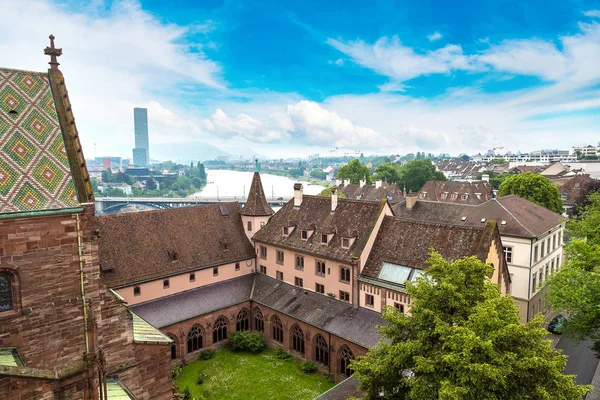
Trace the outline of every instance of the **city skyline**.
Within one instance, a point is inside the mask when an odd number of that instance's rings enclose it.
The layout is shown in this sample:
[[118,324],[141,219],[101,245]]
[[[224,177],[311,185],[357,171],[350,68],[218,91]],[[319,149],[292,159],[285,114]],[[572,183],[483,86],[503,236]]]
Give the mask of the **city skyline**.
[[[600,63],[600,5],[596,2],[538,2],[510,5],[487,2],[457,7],[443,3],[433,7],[419,4],[378,2],[367,8],[350,1],[343,8],[321,3],[312,7],[267,2],[250,8],[238,2],[180,3],[178,8],[151,1],[78,2],[42,0],[31,4],[13,4],[6,8],[7,34],[0,43],[3,52],[12,54],[9,67],[40,70],[39,61],[30,56],[39,48],[38,37],[53,32],[68,51],[63,56],[63,65],[74,98],[86,149],[97,143],[96,154],[129,154],[134,146],[130,111],[135,105],[149,109],[150,136],[157,159],[206,159],[210,156],[252,154],[268,158],[302,156],[338,147],[340,152],[359,150],[366,154],[423,152],[473,154],[498,146],[525,152],[541,148],[567,149],[576,144],[596,142],[600,124],[598,92],[600,73],[591,67]],[[22,23],[38,15],[41,22],[33,27]],[[100,79],[103,85],[89,84]]]

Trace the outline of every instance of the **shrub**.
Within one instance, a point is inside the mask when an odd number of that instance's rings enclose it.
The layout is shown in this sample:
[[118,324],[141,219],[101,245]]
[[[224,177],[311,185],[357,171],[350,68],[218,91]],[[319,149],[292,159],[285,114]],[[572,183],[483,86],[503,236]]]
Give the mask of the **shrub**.
[[287,360],[291,360],[292,358],[291,354],[288,352],[282,347],[278,347],[276,351],[276,356],[278,359]]
[[208,349],[200,352],[198,359],[199,360],[207,360],[211,359],[215,357],[215,351]]
[[197,379],[197,383],[198,385],[202,385],[205,381],[207,378],[206,374],[205,374],[201,372],[198,375]]
[[259,332],[243,331],[238,331],[231,335],[229,341],[230,345],[234,351],[247,351],[253,354],[257,354],[261,352],[264,348],[265,344],[263,334]]
[[177,366],[174,366],[172,370],[172,376],[173,378],[177,378],[181,372],[182,370],[182,368]]
[[189,389],[187,386],[183,391],[182,393],[183,397],[184,400],[189,400],[191,398],[191,394]]
[[301,370],[305,373],[312,373],[316,371],[317,371],[317,366],[314,362],[310,361],[304,361],[301,366]]

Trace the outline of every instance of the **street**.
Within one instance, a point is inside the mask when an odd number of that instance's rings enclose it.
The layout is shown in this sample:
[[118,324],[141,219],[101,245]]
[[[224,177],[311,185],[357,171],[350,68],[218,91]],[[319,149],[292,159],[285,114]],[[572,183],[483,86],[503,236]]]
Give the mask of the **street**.
[[590,348],[592,342],[584,341],[578,344],[574,343],[566,337],[562,336],[557,343],[556,348],[563,350],[564,354],[569,355],[564,373],[576,375],[576,383],[581,384],[589,384],[591,383],[599,361],[594,355]]

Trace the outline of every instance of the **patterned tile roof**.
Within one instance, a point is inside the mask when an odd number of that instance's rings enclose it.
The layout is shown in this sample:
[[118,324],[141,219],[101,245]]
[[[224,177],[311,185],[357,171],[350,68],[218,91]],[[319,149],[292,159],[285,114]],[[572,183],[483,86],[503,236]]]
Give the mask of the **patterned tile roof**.
[[255,171],[253,178],[247,200],[241,212],[242,215],[253,216],[268,216],[273,214],[274,212],[269,205],[266,199],[262,185],[259,173]]
[[342,192],[348,199],[355,199],[377,201],[387,198],[390,204],[395,204],[403,200],[402,190],[396,184],[388,184],[387,182],[383,182],[378,188],[376,184],[369,185],[365,185],[361,188],[360,185],[354,184],[338,185],[338,190]]
[[447,202],[465,204],[481,204],[493,198],[493,186],[488,182],[483,181],[471,182],[447,181],[427,181],[418,192],[419,199],[434,201]]
[[56,108],[48,74],[4,69],[0,69],[0,214],[9,213],[64,209],[78,206],[79,204]]

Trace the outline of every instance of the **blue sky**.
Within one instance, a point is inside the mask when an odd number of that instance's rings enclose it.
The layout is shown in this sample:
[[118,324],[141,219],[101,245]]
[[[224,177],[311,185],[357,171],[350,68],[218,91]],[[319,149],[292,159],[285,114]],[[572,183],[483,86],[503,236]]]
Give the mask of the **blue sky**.
[[35,0],[16,2],[0,0],[8,24],[0,41],[1,66],[43,71],[46,61],[40,51],[52,31],[64,52],[61,60],[87,155],[129,155],[133,146],[132,107],[149,107],[152,158],[197,159],[225,153],[237,156],[286,157],[316,153],[326,154],[338,147],[338,154],[356,152],[389,154],[422,151],[437,153],[476,153],[498,145],[516,152],[547,148],[569,148],[573,145],[600,141],[600,2],[594,1],[417,1],[168,1],[65,1]]

